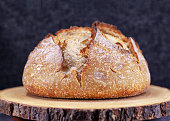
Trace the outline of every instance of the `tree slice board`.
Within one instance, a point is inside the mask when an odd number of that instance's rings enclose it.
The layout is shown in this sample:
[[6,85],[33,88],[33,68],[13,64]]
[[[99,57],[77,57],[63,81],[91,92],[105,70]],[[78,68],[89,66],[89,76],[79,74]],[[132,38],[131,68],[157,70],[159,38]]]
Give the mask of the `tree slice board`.
[[45,98],[31,95],[27,93],[24,87],[18,87],[6,89],[0,92],[0,112],[12,116],[19,117],[24,119],[44,121],[68,120],[92,120],[96,121],[98,120],[102,121],[109,120],[122,120],[126,121],[133,120],[143,120],[159,118],[161,117],[170,115],[170,90],[168,89],[152,85],[146,92],[140,95],[132,97],[115,99],[103,99],[99,100],[99,99],[94,100],[72,99],[63,99]]

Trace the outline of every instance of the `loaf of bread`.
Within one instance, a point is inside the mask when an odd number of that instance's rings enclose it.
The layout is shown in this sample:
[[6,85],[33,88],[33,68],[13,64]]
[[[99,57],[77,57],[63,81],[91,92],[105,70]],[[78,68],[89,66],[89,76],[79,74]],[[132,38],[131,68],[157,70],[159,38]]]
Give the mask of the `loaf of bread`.
[[23,83],[27,91],[32,94],[45,97],[62,98],[71,98],[92,99],[115,98],[132,96],[140,94],[144,92],[149,87],[150,83],[150,75],[147,63],[137,43],[136,43],[132,37],[126,38],[115,26],[100,22],[97,21],[92,24],[92,28],[86,27],[72,27],[58,31],[55,35],[50,34],[44,38],[30,54],[27,62],[24,69],[23,78]]

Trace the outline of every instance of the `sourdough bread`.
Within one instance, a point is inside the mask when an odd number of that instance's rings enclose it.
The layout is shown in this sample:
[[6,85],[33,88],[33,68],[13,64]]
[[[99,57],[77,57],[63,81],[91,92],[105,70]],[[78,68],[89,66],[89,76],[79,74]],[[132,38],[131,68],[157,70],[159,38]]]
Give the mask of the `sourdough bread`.
[[115,26],[100,22],[97,21],[93,23],[92,28],[86,27],[72,27],[68,29],[64,29],[57,32],[56,35],[49,35],[38,44],[33,51],[29,54],[28,60],[25,66],[23,76],[23,83],[28,92],[32,94],[41,96],[45,97],[64,98],[100,99],[105,98],[115,98],[131,96],[137,95],[143,93],[149,87],[150,83],[150,75],[147,63],[139,47],[132,37],[129,38],[124,36]]

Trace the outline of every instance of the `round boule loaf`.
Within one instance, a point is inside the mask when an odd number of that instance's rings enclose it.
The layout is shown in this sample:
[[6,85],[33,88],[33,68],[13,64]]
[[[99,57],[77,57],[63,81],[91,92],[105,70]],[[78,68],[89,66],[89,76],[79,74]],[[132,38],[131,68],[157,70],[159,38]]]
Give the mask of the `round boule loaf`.
[[100,22],[97,21],[93,23],[92,28],[86,27],[72,27],[69,29],[64,29],[57,32],[56,35],[49,34],[46,38],[41,41],[30,54],[24,69],[23,78],[23,83],[27,91],[32,94],[45,97],[64,98],[100,99],[105,98],[115,98],[131,96],[137,95],[143,93],[149,87],[150,83],[150,75],[147,63],[142,53],[134,39],[130,37],[128,38],[123,35],[115,26]]

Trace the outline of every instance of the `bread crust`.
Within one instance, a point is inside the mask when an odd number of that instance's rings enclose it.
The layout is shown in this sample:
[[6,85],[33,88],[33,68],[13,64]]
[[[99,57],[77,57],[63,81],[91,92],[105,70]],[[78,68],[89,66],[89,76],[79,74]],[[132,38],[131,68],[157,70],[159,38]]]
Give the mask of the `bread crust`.
[[88,31],[92,31],[90,27],[80,27],[76,26],[72,26],[68,29],[62,29],[55,33],[56,36],[60,34],[61,33],[66,32],[70,32],[76,30],[83,30],[81,29]]
[[[71,68],[67,73],[62,70],[63,59],[64,61],[62,47],[58,40],[55,40],[54,35],[49,35],[37,45],[37,47],[29,54],[28,60],[24,69],[23,78],[23,83],[28,92],[32,94],[41,96],[45,97],[64,98],[98,99],[109,98],[115,98],[131,96],[137,95],[143,93],[147,89],[150,84],[150,75],[146,60],[143,56],[142,53],[134,39],[125,37],[115,26],[103,23],[97,21],[92,24],[92,29],[88,27],[78,27],[74,26],[69,29],[64,29],[57,32],[55,36],[58,36],[64,32],[68,33],[75,30],[82,31],[80,30],[86,31],[91,33],[91,39],[87,46],[80,50],[80,53],[87,57],[87,62],[82,66],[82,70],[80,72],[75,68]],[[108,32],[121,39],[129,45],[129,50],[124,49],[123,46],[111,42],[105,37],[104,32]],[[50,57],[44,62],[46,56]],[[83,42],[87,42],[84,39]]]

